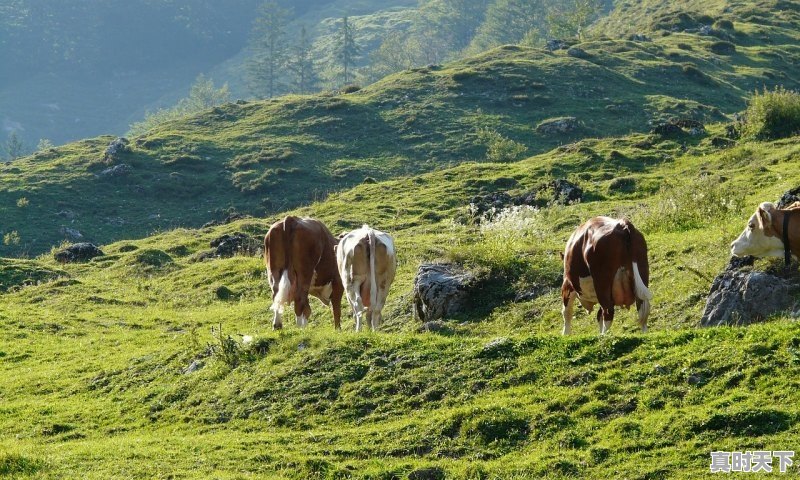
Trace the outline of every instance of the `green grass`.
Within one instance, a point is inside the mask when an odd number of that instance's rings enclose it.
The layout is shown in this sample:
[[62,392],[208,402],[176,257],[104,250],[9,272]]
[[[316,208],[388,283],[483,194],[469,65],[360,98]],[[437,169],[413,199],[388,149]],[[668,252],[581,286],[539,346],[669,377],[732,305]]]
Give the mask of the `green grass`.
[[[177,227],[197,227],[234,210],[264,217],[355,187],[367,178],[383,180],[432,171],[471,161],[515,158],[518,151],[533,155],[579,139],[649,131],[653,124],[678,116],[709,122],[725,120],[725,115],[743,110],[752,91],[779,86],[797,90],[800,60],[797,12],[786,7],[773,16],[774,2],[767,1],[749,6],[732,5],[732,13],[720,14],[725,3],[686,2],[694,21],[733,20],[734,30],[719,28],[727,37],[660,30],[641,24],[653,41],[641,42],[598,36],[579,45],[591,55],[588,60],[572,58],[564,52],[506,46],[460,61],[395,74],[355,93],[294,96],[268,101],[225,105],[188,119],[166,124],[132,141],[132,151],[115,161],[133,166],[129,176],[108,179],[99,175],[110,166],[101,161],[110,137],[100,137],[49,150],[0,168],[0,214],[4,220],[0,234],[18,231],[20,243],[0,246],[0,255],[38,255],[65,239],[64,227],[77,229],[89,240],[101,243],[144,236]],[[616,9],[608,19],[636,23],[670,13],[668,5]],[[534,130],[541,121],[566,115],[576,117],[583,127],[567,135],[543,135]],[[709,49],[722,40],[737,46],[733,55],[716,55]],[[487,142],[480,131],[494,132],[502,142]],[[625,34],[610,23],[605,28],[606,34]],[[24,208],[16,205],[23,196],[29,202]]]
[[[43,478],[309,478],[404,479],[425,468],[456,479],[559,478],[707,478],[711,450],[791,449],[799,434],[800,326],[786,314],[748,328],[696,329],[712,279],[728,262],[730,241],[738,235],[755,206],[797,186],[800,137],[763,142],[742,139],[720,148],[726,124],[709,123],[705,134],[666,138],[645,133],[647,120],[684,114],[711,120],[742,106],[753,79],[742,66],[767,50],[791,57],[792,48],[737,43],[737,54],[722,63],[704,61],[710,39],[675,32],[651,43],[597,40],[581,46],[603,65],[534,50],[507,47],[436,69],[399,74],[351,95],[306,97],[224,107],[132,140],[133,151],[119,161],[133,165],[130,177],[99,180],[106,137],[77,143],[2,168],[4,229],[20,231],[21,247],[35,258],[0,261],[0,457],[0,476]],[[289,313],[284,332],[271,332],[270,297],[262,258],[246,256],[196,261],[214,238],[239,231],[258,238],[285,213],[319,217],[336,233],[368,223],[395,236],[400,266],[386,306],[384,332],[355,334],[348,308],[342,332],[334,332],[330,314],[315,300],[310,327],[300,332]],[[628,216],[647,237],[654,297],[649,334],[638,335],[634,312],[619,310],[609,336],[598,338],[595,316],[580,312],[574,322],[575,337],[560,337],[560,251],[577,224],[598,214]],[[446,333],[420,333],[411,315],[411,284],[420,262],[457,260],[483,280],[467,311],[445,319]],[[506,213],[478,226],[469,218],[467,205],[475,195],[504,191],[520,195],[560,177],[583,188],[584,203]],[[107,255],[82,264],[57,264],[48,251],[61,225],[93,234]],[[516,162],[490,163],[476,136],[478,126],[526,146],[532,157]],[[539,120],[572,115],[584,122],[587,138],[543,138],[532,132]],[[225,225],[188,229],[230,209],[261,214]],[[531,108],[509,107],[505,98],[519,103],[522,84]],[[702,82],[683,73],[688,62],[703,72]],[[689,55],[675,62],[660,55],[674,48]],[[733,20],[736,32],[757,28],[741,17]],[[782,32],[783,13],[770,26],[773,35]],[[768,268],[776,262],[762,259],[755,268]]]
[[[472,163],[415,177],[362,185],[294,212],[322,218],[336,232],[368,222],[395,235],[401,264],[386,310],[386,333],[356,335],[348,317],[344,333],[334,333],[328,312],[316,301],[310,329],[301,332],[291,323],[283,333],[270,332],[269,294],[261,258],[243,256],[195,263],[191,258],[217,236],[238,231],[260,236],[277,216],[196,230],[183,229],[103,246],[107,255],[84,264],[57,265],[47,255],[24,264],[60,272],[59,279],[25,286],[0,297],[2,409],[0,441],[13,475],[102,478],[200,477],[239,478],[404,478],[415,469],[437,467],[450,478],[697,477],[706,474],[710,450],[787,446],[798,435],[797,382],[792,373],[800,359],[797,324],[780,318],[756,327],[694,330],[712,278],[728,260],[728,242],[738,234],[753,206],[791,187],[800,147],[796,139],[716,149],[709,140],[723,131],[721,124],[688,145],[647,135],[584,141],[515,163]],[[628,214],[649,240],[654,302],[650,335],[637,335],[634,314],[620,310],[609,338],[597,338],[595,318],[581,312],[575,322],[576,337],[560,338],[559,252],[575,225],[594,214]],[[468,312],[446,320],[450,334],[416,334],[418,324],[411,320],[410,289],[418,263],[438,258],[459,260],[488,279]],[[564,175],[586,191],[587,202],[509,216],[479,228],[464,221],[471,196],[497,190],[523,191]],[[704,223],[696,218],[710,212],[702,200],[727,201],[724,192],[736,192],[737,202],[718,206]],[[635,187],[619,191],[609,187],[620,177],[635,178]],[[536,299],[514,303],[515,294],[533,289],[542,291]],[[678,207],[658,224],[659,211],[673,202]],[[226,301],[217,297],[220,286],[234,294]],[[253,344],[242,345],[241,335],[255,335]],[[726,179],[700,175],[724,170]],[[192,362],[202,367],[186,374]],[[699,202],[683,199],[690,191]],[[676,178],[688,180],[669,188]]]

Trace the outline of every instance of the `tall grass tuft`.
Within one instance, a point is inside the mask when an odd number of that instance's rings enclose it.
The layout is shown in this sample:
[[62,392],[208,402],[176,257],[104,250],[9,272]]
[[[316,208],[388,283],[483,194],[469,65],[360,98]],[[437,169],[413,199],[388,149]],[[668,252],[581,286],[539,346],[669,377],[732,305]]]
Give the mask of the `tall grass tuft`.
[[654,202],[630,214],[636,226],[647,232],[673,232],[702,228],[716,221],[738,215],[744,205],[744,194],[740,191],[727,187],[719,176],[703,175],[692,181],[668,183],[662,187]]
[[756,91],[749,101],[742,128],[744,138],[759,140],[769,140],[789,137],[800,134],[800,93],[779,86],[772,91],[765,89],[760,93]]

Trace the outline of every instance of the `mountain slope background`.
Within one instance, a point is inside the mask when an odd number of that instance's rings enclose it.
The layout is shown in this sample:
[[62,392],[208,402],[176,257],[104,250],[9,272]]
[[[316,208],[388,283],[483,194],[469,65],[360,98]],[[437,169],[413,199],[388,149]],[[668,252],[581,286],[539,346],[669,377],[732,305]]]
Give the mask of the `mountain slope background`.
[[[28,157],[2,169],[4,234],[17,231],[21,243],[6,245],[2,255],[23,255],[0,263],[0,474],[24,478],[482,478],[706,478],[711,450],[789,449],[800,433],[797,368],[800,358],[797,320],[789,313],[748,328],[696,329],[712,279],[729,261],[729,242],[739,234],[756,205],[799,185],[800,136],[765,142],[728,138],[729,116],[743,109],[748,95],[767,84],[794,87],[796,16],[780,2],[751,3],[752,15],[731,11],[733,55],[712,53],[720,37],[698,31],[744,3],[687,3],[680,13],[653,1],[645,15],[626,3],[610,14],[637,26],[622,38],[599,39],[576,45],[586,54],[508,46],[444,66],[399,73],[358,92],[226,105],[131,139],[131,151],[103,161],[110,136],[86,140]],[[395,235],[400,265],[389,299],[383,333],[354,333],[351,318],[335,333],[329,313],[316,301],[310,329],[272,330],[263,260],[256,254],[206,259],[212,241],[226,234],[242,233],[257,240],[286,213],[319,217],[336,233],[368,222]],[[573,337],[560,337],[560,252],[571,231],[585,218],[600,214],[628,216],[648,238],[654,300],[650,334],[638,334],[633,312],[619,310],[609,336],[597,337],[594,314],[578,313]],[[422,332],[411,315],[411,287],[420,262],[456,261],[482,279],[467,312],[443,319],[439,333]],[[557,178],[568,178],[585,190],[583,203],[521,210],[476,224],[469,216],[469,202],[475,195],[528,193]],[[81,264],[58,264],[46,249],[63,238],[60,227],[74,228],[101,242],[105,255]],[[477,131],[488,128],[528,148],[519,161],[489,162]],[[652,124],[676,115],[706,122],[700,133],[649,134]],[[541,120],[574,115],[584,125],[563,137],[535,133]],[[647,26],[662,14],[697,32]],[[257,214],[220,225],[198,226],[234,211]],[[782,270],[779,261],[760,260],[756,270]],[[108,176],[103,170],[129,164],[127,176]]]
[[[684,31],[669,29],[647,30],[644,41],[602,38],[556,51],[514,46],[501,47],[465,60],[398,73],[354,93],[330,93],[224,105],[186,120],[169,123],[131,141],[131,151],[108,162],[103,154],[112,137],[97,138],[44,151],[0,168],[5,187],[0,193],[3,235],[16,231],[22,239],[18,244],[0,246],[0,253],[36,255],[67,238],[66,228],[77,230],[87,239],[101,243],[146,235],[156,230],[181,226],[196,227],[232,211],[260,216],[290,208],[371,179],[379,180],[433,170],[465,161],[485,160],[488,145],[478,130],[487,129],[523,146],[530,155],[579,139],[648,131],[656,124],[675,116],[707,122],[720,121],[744,108],[746,98],[757,90],[780,85],[798,88],[800,56],[797,45],[797,11],[783,9],[782,20],[764,24],[761,16],[749,15],[754,23],[697,13],[672,14],[672,7],[663,7],[661,16],[676,22],[685,21]],[[574,128],[564,133],[541,133],[540,122],[566,116],[575,117]],[[123,163],[131,167],[125,177],[105,177],[102,171]],[[623,18],[630,9],[623,6],[611,13],[608,19]],[[766,2],[761,13],[777,9],[777,3]],[[20,198],[27,199],[23,209],[16,206]]]

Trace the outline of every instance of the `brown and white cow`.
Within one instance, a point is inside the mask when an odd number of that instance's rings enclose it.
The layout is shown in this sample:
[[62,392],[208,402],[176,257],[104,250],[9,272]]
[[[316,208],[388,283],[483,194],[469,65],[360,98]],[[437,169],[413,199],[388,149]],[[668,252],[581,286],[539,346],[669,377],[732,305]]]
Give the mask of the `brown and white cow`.
[[765,202],[760,204],[756,211],[750,218],[747,226],[740,236],[731,245],[731,254],[738,257],[750,255],[757,257],[784,257],[788,266],[792,257],[800,257],[800,214],[800,202],[795,203],[784,209],[779,209],[773,203]]
[[582,224],[572,235],[568,241],[563,255],[564,265],[564,276],[562,291],[564,328],[562,334],[569,335],[576,297],[590,313],[596,304],[601,304],[597,316],[600,334],[607,334],[613,319],[615,306],[629,307],[635,303],[638,311],[639,323],[643,332],[647,332],[647,323],[652,295],[648,288],[649,276],[649,267],[646,242],[642,234],[626,219],[619,220],[607,217],[595,217]]
[[388,234],[365,226],[343,235],[336,250],[338,267],[347,297],[354,313],[357,331],[361,331],[362,317],[366,314],[367,323],[374,332],[379,329],[382,318],[382,311],[391,285],[395,276],[397,262],[393,238]]
[[314,219],[289,216],[272,225],[264,240],[264,252],[273,299],[272,309],[274,312],[273,329],[282,329],[282,314],[285,306],[293,303],[298,326],[305,327],[311,315],[311,311],[308,295],[314,296],[332,308],[335,329],[340,329],[341,303],[343,288],[336,264],[335,253],[336,239],[324,224]]

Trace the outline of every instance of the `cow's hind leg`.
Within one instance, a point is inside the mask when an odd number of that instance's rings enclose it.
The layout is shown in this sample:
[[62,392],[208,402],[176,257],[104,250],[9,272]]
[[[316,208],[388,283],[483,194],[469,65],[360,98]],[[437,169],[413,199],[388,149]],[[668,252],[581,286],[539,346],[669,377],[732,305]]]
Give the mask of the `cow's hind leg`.
[[562,333],[564,335],[571,335],[571,327],[574,311],[574,306],[577,295],[578,294],[574,291],[565,283],[562,287],[562,300],[563,304],[562,309],[562,314],[564,323]]
[[642,333],[646,333],[648,330],[647,320],[650,312],[650,307],[649,302],[637,299],[636,303],[638,315],[638,320]]
[[331,295],[331,306],[333,318],[334,326],[335,330],[341,330],[341,311],[342,297],[344,293],[343,287],[341,286],[334,285]]
[[[614,303],[612,291],[613,278],[609,278],[601,282],[595,282],[595,289],[600,307],[597,317],[601,336],[607,334],[610,329],[614,316]],[[598,289],[598,283],[603,286]]]

